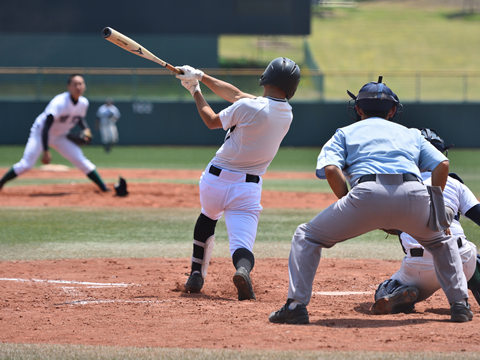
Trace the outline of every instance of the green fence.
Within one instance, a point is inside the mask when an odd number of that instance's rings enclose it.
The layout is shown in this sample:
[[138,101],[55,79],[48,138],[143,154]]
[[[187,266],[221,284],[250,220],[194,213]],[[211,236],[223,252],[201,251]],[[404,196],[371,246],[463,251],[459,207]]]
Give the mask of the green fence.
[[[191,97],[170,72],[162,68],[135,69],[131,68],[8,68],[0,68],[0,100],[27,101],[38,100],[47,101],[57,94],[66,90],[66,79],[70,73],[79,73],[84,75],[87,86],[85,96],[92,100],[102,101],[106,97],[112,97],[116,100],[127,101],[192,101]],[[376,81],[379,75],[384,76],[384,81],[399,97],[401,101],[418,102],[480,102],[480,72],[447,71],[443,72],[411,72],[405,71],[377,73],[373,71],[328,71],[303,69],[301,82],[293,102],[306,101],[343,101],[347,99],[346,89],[356,93],[362,85],[370,81]],[[222,69],[203,69],[209,74],[232,83],[244,91],[260,96],[263,90],[257,85],[263,69],[244,70]],[[202,90],[207,99],[217,98],[203,85]]]

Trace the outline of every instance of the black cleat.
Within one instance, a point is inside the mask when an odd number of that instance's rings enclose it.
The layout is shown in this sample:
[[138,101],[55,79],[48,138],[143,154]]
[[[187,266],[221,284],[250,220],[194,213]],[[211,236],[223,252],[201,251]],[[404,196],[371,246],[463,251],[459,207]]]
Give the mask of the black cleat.
[[281,308],[277,311],[271,313],[268,320],[272,323],[289,324],[309,324],[309,316],[305,304],[302,303],[297,305],[293,310],[289,309],[289,306],[293,299],[288,299],[286,304]]
[[189,276],[184,286],[186,292],[195,293],[199,293],[202,288],[204,283],[204,279],[202,277],[200,273],[194,273],[190,275]]
[[240,267],[236,272],[233,277],[233,281],[238,291],[238,301],[247,300],[257,300],[252,286],[250,277],[248,272],[244,267]]
[[461,302],[454,302],[451,306],[451,321],[454,322],[465,322],[472,321],[473,317],[473,313],[470,309],[470,305],[468,303],[465,305]]
[[397,314],[403,312],[409,312],[413,310],[415,305],[415,301],[417,300],[419,293],[418,288],[411,286],[402,286],[396,291],[381,298],[376,301],[372,307],[371,311],[374,315],[393,314]]

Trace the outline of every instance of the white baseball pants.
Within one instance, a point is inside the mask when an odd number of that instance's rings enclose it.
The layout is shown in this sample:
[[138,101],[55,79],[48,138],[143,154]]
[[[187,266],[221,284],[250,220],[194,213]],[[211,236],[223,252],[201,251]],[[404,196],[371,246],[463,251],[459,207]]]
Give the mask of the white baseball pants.
[[259,183],[245,182],[246,174],[224,170],[217,176],[209,173],[211,162],[202,174],[199,185],[200,189],[200,200],[202,207],[201,212],[212,220],[219,220],[224,212],[225,214],[225,219],[229,240],[230,250],[231,256],[238,248],[245,248],[252,252],[257,230],[259,215],[263,209],[260,204],[262,187],[262,181],[261,177]]
[[[428,298],[441,288],[441,287],[436,275],[432,256],[428,251],[424,251],[422,257],[411,257],[409,250],[403,260],[401,267],[391,278],[397,280],[403,284],[416,287],[419,291],[419,295],[417,302],[423,301]],[[476,262],[477,250],[475,245],[468,241],[464,241],[462,246],[459,251],[463,266],[463,271],[467,280],[471,278],[474,273],[476,266]]]
[[[92,172],[96,168],[94,164],[85,157],[80,147],[69,140],[64,136],[51,136],[50,134],[48,144],[58,152],[63,157],[85,174]],[[34,167],[37,160],[43,151],[42,138],[42,132],[37,130],[32,130],[26,145],[22,159],[17,163],[12,166],[16,175],[20,175]]]

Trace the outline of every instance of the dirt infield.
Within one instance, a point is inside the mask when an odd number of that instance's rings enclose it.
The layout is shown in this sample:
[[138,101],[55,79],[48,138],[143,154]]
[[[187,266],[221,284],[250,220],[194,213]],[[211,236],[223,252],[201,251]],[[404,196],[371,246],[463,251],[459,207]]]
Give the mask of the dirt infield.
[[[38,261],[13,261],[0,263],[0,342],[17,343],[40,343],[164,347],[297,350],[444,351],[480,351],[480,336],[477,325],[480,308],[472,297],[472,306],[475,316],[472,322],[461,324],[450,323],[448,303],[442,291],[416,306],[416,311],[408,315],[372,316],[369,311],[377,284],[390,276],[401,264],[397,261],[322,259],[314,285],[314,295],[309,308],[311,324],[302,326],[269,324],[268,315],[282,306],[286,299],[288,283],[287,259],[258,259],[251,276],[258,301],[237,301],[232,278],[234,269],[230,259],[213,258],[202,294],[187,294],[182,291],[189,267],[189,258],[179,259],[101,259]],[[110,193],[99,193],[93,184],[5,187],[0,194],[0,205],[5,206],[115,206],[180,207],[199,206],[196,185],[179,185],[163,183],[137,183],[129,181],[129,197],[119,199]],[[331,195],[270,192],[264,191],[262,201],[263,207],[323,207],[334,201]],[[159,173],[152,173],[152,179],[161,179]],[[38,178],[49,174],[37,171]],[[147,172],[138,178],[147,179]],[[198,178],[199,171],[190,176]]]

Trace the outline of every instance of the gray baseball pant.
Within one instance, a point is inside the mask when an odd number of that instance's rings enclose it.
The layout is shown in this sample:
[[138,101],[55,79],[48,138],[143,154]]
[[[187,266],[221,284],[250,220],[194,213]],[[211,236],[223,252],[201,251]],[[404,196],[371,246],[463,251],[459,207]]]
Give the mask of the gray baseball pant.
[[322,248],[330,248],[338,243],[377,229],[395,229],[403,231],[411,235],[432,254],[436,273],[440,284],[450,303],[468,298],[467,282],[464,274],[455,236],[447,236],[442,232],[434,232],[427,225],[430,212],[430,197],[425,186],[419,182],[413,181],[403,182],[403,175],[377,175],[377,180],[357,184],[347,195],[320,213],[308,223],[300,225],[293,236],[289,258],[289,288],[288,297],[308,305],[311,298],[314,277],[320,261]]

